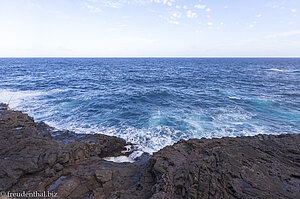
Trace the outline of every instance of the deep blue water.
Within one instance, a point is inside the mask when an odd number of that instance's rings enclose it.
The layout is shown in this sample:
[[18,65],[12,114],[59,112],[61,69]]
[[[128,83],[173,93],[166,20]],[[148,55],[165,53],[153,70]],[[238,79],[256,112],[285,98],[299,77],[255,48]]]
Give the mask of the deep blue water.
[[254,135],[261,133],[269,134],[292,133],[300,133],[300,59],[225,58],[101,58],[2,58],[0,62],[0,102],[9,102],[11,107],[25,111],[39,121],[44,121],[53,126],[87,133],[102,133],[118,136],[152,150],[157,150],[182,138],[186,139],[191,138]]

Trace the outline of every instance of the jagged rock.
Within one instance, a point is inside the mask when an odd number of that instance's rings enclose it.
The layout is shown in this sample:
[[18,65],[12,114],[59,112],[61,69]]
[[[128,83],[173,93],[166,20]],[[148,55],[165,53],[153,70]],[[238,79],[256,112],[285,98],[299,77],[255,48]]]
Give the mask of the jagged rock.
[[112,181],[112,170],[110,169],[99,169],[95,171],[95,175],[96,179],[98,182],[103,184],[107,182]]
[[183,140],[172,146],[167,147],[153,155],[150,161],[157,180],[153,188],[153,198],[252,198],[256,197],[263,198],[300,198],[300,135],[282,135],[278,136],[268,135],[260,135],[253,137],[225,138],[208,140],[204,139],[199,140],[195,139],[187,141]]
[[59,163],[55,164],[57,165],[54,165],[53,169],[58,172],[59,171],[63,170],[64,167]]
[[147,199],[212,198],[300,198],[300,135],[261,135],[250,137],[211,139],[202,139],[182,140],[172,146],[168,146],[150,156],[145,154],[138,158],[135,163],[116,163],[103,160],[101,158],[119,156],[127,143],[123,139],[102,135],[90,135],[78,134],[68,131],[58,131],[44,123],[35,123],[31,117],[18,111],[10,110],[7,105],[0,104],[0,191],[12,191],[16,192],[31,191],[49,191],[58,193],[58,198],[80,198],[111,199],[115,198],[130,199]]
[[[53,136],[50,132],[52,128],[43,123],[35,123],[31,117],[18,111],[13,111],[3,104],[1,106],[0,125],[0,190],[28,191],[37,190],[43,191],[48,189],[56,180],[65,175],[73,181],[61,180],[61,185],[58,185],[56,191],[62,194],[61,199],[68,192],[74,192],[70,189],[75,186],[76,182],[81,183],[85,179],[93,179],[94,168],[90,168],[86,170],[76,169],[78,165],[84,165],[87,167],[96,167],[101,158],[107,156],[120,155],[126,143],[125,141],[119,138],[101,135],[77,135],[71,132],[60,132],[59,136]],[[95,181],[96,187],[101,185]],[[68,138],[65,134],[70,135],[70,141]],[[77,180],[74,180],[75,175]]]

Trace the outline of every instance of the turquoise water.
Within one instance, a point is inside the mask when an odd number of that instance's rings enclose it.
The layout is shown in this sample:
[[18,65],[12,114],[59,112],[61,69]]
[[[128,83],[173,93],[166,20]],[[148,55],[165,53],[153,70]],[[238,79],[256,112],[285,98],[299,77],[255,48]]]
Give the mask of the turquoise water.
[[226,58],[2,58],[0,62],[0,101],[9,103],[11,107],[27,112],[37,120],[46,122],[54,127],[73,130],[85,133],[102,133],[118,136],[137,144],[150,151],[155,151],[180,139],[254,135],[261,134],[300,133],[300,59]]

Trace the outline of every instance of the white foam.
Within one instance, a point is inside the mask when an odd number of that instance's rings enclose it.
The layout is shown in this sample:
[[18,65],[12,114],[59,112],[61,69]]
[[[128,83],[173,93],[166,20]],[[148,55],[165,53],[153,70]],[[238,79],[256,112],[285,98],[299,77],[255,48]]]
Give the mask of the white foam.
[[278,69],[274,68],[270,68],[272,69],[268,69],[272,71],[285,72],[285,70]]
[[[59,129],[65,129],[81,133],[96,133],[119,137],[124,139],[128,142],[136,144],[134,150],[129,145],[124,153],[135,151],[128,157],[124,156],[116,157],[108,157],[109,161],[124,162],[131,162],[145,152],[150,154],[161,149],[166,146],[171,145],[181,139],[200,138],[205,137],[207,138],[229,136],[246,135],[254,135],[263,133],[269,130],[252,123],[251,120],[255,115],[239,107],[231,107],[217,108],[214,115],[211,111],[206,113],[201,110],[190,112],[184,115],[179,112],[172,113],[165,113],[161,111],[154,112],[149,121],[148,127],[140,129],[134,127],[126,126],[114,127],[96,126],[85,124],[81,121],[73,120],[73,117],[63,120],[57,120],[60,118],[53,118],[53,113],[57,107],[47,107],[39,98],[44,95],[49,95],[49,93],[64,92],[69,90],[58,89],[49,91],[48,93],[36,91],[20,91],[5,89],[0,89],[0,102],[6,103],[12,98],[10,102],[10,107],[16,109],[32,113],[34,117],[44,120],[49,125]],[[186,130],[180,131],[171,127],[161,126],[166,117],[171,117],[176,120],[185,122]],[[230,99],[241,99],[232,94],[228,94]]]
[[300,72],[300,70],[286,70],[274,68],[270,68],[272,69],[267,69],[271,71],[283,72],[287,72],[291,73],[296,72]]
[[43,92],[37,91],[20,91],[8,89],[0,89],[0,102],[5,103],[9,103],[10,108],[16,109],[17,108],[23,107],[26,103],[31,102],[33,98],[37,98],[39,96],[43,94]]
[[139,157],[145,152],[142,151],[135,151],[129,155],[130,158],[134,160],[135,160]]
[[109,161],[115,162],[118,163],[122,163],[127,162],[132,163],[136,162],[130,157],[124,156],[119,156],[117,157],[109,157],[103,158],[104,160]]
[[120,153],[124,153],[123,154],[131,152],[133,150],[132,145],[127,145],[125,146],[126,150],[125,150]]
[[[144,152],[151,154],[169,145],[171,145],[181,139],[201,138],[203,137],[208,138],[229,136],[233,137],[241,135],[254,135],[259,134],[265,130],[250,121],[256,115],[247,111],[238,106],[234,107],[227,107],[215,109],[217,114],[211,115],[211,113],[207,113],[208,115],[200,110],[199,111],[195,111],[184,116],[178,116],[177,120],[184,121],[186,130],[181,131],[165,126],[159,126],[160,122],[156,121],[152,122],[149,128],[138,129],[133,127],[125,126],[117,128],[115,127],[97,127],[89,126],[87,129],[83,123],[78,124],[74,123],[71,124],[65,123],[68,129],[80,133],[90,133],[90,132],[115,136],[125,139],[128,142],[136,144],[133,150],[130,145],[123,153],[135,151],[130,157],[133,160]],[[163,116],[159,111],[156,115],[155,113],[152,118],[159,119]],[[50,125],[56,127],[55,123]],[[120,161],[117,159],[113,161]]]
[[234,97],[228,97],[231,99],[235,99],[240,100],[242,98],[236,97],[232,96]]

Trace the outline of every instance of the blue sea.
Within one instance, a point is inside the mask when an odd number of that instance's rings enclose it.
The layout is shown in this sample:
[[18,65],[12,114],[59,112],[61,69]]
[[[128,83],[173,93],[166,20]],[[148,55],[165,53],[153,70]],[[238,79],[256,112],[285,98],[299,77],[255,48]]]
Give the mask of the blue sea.
[[138,145],[147,151],[156,151],[181,139],[200,138],[217,138],[227,136],[250,136],[263,134],[300,133],[300,59],[292,58],[0,58],[0,101],[10,104],[12,108],[24,111],[39,121],[43,121],[59,129],[67,129],[82,133],[100,133],[117,136]]

